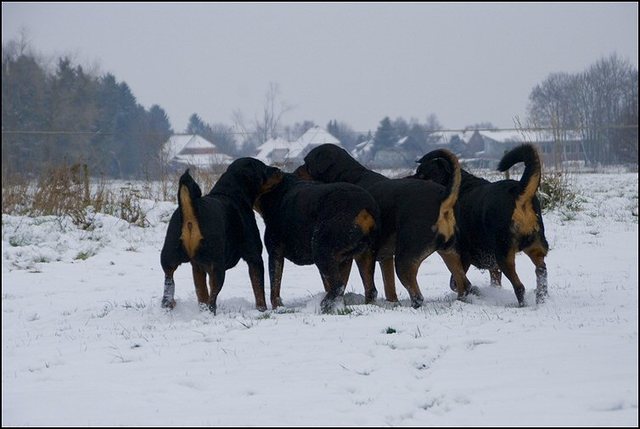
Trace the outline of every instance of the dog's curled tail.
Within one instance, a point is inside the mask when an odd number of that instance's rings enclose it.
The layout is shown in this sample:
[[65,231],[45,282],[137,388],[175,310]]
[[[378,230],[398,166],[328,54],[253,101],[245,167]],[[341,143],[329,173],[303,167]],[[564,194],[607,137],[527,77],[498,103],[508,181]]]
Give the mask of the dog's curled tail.
[[458,159],[452,152],[446,149],[439,149],[430,152],[420,159],[420,163],[426,163],[427,161],[440,158],[445,160],[449,165],[449,171],[451,171],[451,176],[447,182],[445,193],[445,198],[441,205],[441,213],[443,205],[446,210],[451,210],[457,201],[459,193],[461,180],[461,171]]
[[445,193],[445,197],[440,206],[440,211],[438,221],[438,230],[444,235],[447,240],[454,234],[456,222],[454,212],[454,207],[458,199],[461,181],[461,169],[457,156],[447,149],[439,149],[430,152],[421,158],[419,162],[424,163],[430,160],[440,158],[449,164],[449,171],[451,171],[451,176],[447,182]]
[[525,166],[524,172],[519,182],[520,192],[520,198],[523,200],[530,200],[535,194],[538,189],[540,184],[542,167],[539,155],[535,147],[531,144],[523,144],[513,149],[502,158],[498,166],[499,171],[504,172],[517,163],[524,162]]
[[197,211],[197,207],[195,203],[197,199],[201,198],[202,194],[200,187],[194,180],[189,173],[189,169],[187,169],[184,174],[179,178],[178,203],[182,216],[182,233],[180,238],[189,257],[193,258],[199,246],[200,242],[203,237],[200,229],[198,220],[196,215]]

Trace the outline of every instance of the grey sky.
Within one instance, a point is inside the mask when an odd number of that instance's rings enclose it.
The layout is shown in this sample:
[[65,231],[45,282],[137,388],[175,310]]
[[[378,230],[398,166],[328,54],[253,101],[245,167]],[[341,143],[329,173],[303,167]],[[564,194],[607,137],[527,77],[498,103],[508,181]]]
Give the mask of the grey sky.
[[50,58],[69,53],[80,65],[99,65],[100,73],[110,72],[130,86],[139,103],[147,107],[157,103],[166,110],[175,131],[183,131],[191,114],[196,112],[207,122],[233,124],[232,112],[239,109],[249,121],[261,111],[270,81],[279,84],[282,100],[295,107],[282,118],[285,125],[307,119],[324,126],[331,118],[346,122],[356,131],[375,130],[383,117],[425,120],[433,112],[444,126],[455,129],[487,120],[501,127],[514,127],[514,117],[525,118],[529,91],[552,72],[580,72],[602,57],[615,52],[638,67],[638,3],[473,3],[156,3],[90,3],[2,3],[2,41],[15,39],[23,27],[36,51]]

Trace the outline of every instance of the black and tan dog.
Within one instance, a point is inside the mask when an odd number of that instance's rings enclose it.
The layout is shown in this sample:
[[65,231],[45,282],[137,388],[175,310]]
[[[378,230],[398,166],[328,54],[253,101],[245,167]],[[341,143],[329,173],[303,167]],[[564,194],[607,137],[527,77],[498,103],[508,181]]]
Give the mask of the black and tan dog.
[[[235,266],[241,258],[247,262],[257,309],[264,311],[266,307],[264,287],[264,269],[262,255],[262,244],[253,209],[256,198],[282,176],[277,168],[258,168],[251,158],[240,158],[232,163],[207,195],[202,196],[200,188],[187,171],[182,175],[179,182],[178,199],[179,206],[171,217],[161,255],[161,263],[165,276],[165,282],[162,306],[171,308],[175,307],[173,274],[181,263],[191,262],[194,281],[198,303],[205,305],[215,314],[217,297],[224,283],[226,270]],[[209,292],[205,281],[209,275]]]
[[302,177],[329,183],[344,182],[355,184],[367,190],[379,205],[382,221],[381,231],[374,247],[375,258],[381,263],[386,299],[392,302],[397,302],[394,273],[394,257],[396,274],[409,293],[414,308],[420,307],[424,299],[417,282],[417,274],[421,262],[436,250],[458,282],[458,298],[464,297],[470,291],[470,284],[465,275],[460,259],[453,246],[456,223],[453,209],[458,197],[460,178],[460,169],[457,158],[446,149],[431,155],[442,158],[450,164],[452,179],[446,187],[434,182],[410,178],[400,179],[390,179],[361,165],[342,148],[331,144],[323,144],[311,150],[304,160],[304,164],[296,170],[296,174]]
[[358,186],[345,183],[327,184],[302,180],[292,174],[283,173],[281,182],[271,188],[257,199],[255,208],[263,217],[265,224],[264,240],[269,256],[269,271],[271,282],[271,301],[274,308],[281,305],[280,288],[285,257],[296,265],[316,265],[321,275],[326,294],[321,304],[321,310],[326,313],[332,309],[335,298],[343,294],[354,258],[357,262],[365,289],[365,302],[369,303],[375,300],[377,293],[373,280],[374,264],[372,245],[378,231],[379,219],[379,210],[371,195]]
[[[505,171],[518,162],[524,162],[525,168],[520,181],[510,180],[490,182],[462,170],[461,186],[456,211],[459,229],[456,244],[465,272],[471,264],[478,268],[490,270],[492,285],[500,286],[501,280],[501,272],[505,274],[513,286],[519,305],[523,307],[525,288],[515,270],[515,254],[523,250],[535,264],[537,281],[536,301],[541,303],[547,295],[547,271],[544,259],[549,248],[545,235],[539,200],[536,196],[541,177],[541,161],[534,146],[526,144],[513,149],[503,157],[498,166],[499,171]],[[423,179],[430,179],[445,185],[450,179],[450,166],[438,159],[434,159],[428,154],[421,159],[415,177]],[[452,278],[451,283],[453,289],[456,281]]]

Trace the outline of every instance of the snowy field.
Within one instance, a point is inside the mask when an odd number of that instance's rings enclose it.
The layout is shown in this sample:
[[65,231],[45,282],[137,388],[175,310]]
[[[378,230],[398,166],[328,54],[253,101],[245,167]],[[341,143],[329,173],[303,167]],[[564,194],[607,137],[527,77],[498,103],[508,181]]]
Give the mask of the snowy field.
[[168,219],[176,203],[146,201],[150,228],[140,228],[110,216],[97,215],[93,231],[78,230],[67,219],[2,216],[2,425],[113,425],[346,426],[372,425],[399,426],[638,426],[638,173],[574,175],[574,185],[582,200],[582,211],[556,210],[544,215],[550,249],[547,261],[550,299],[536,307],[534,267],[524,254],[517,257],[518,272],[527,289],[527,307],[517,308],[514,290],[505,278],[502,290],[489,286],[489,274],[471,267],[468,277],[482,292],[465,303],[457,301],[448,286],[449,275],[441,259],[434,254],[422,264],[418,279],[426,301],[421,309],[411,309],[407,292],[397,281],[401,306],[386,306],[380,273],[375,270],[379,297],[376,305],[365,305],[362,285],[354,265],[343,304],[331,316],[318,313],[324,290],[316,267],[285,264],[282,293],[286,309],[261,313],[255,310],[246,264],[242,261],[227,273],[216,316],[198,309],[189,265],[182,265],[176,273],[176,309],[169,311],[159,307],[164,285],[159,258]]

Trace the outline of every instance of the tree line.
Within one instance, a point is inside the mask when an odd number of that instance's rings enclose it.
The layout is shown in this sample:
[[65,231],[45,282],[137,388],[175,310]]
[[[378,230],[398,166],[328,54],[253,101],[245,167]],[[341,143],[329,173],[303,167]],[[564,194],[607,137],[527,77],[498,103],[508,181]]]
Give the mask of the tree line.
[[[49,166],[78,163],[87,164],[92,174],[116,178],[156,178],[165,171],[166,163],[162,156],[161,147],[174,132],[163,108],[155,104],[148,110],[139,104],[126,82],[119,82],[113,74],[98,75],[73,64],[68,57],[58,58],[54,68],[49,67],[25,45],[12,41],[2,47],[2,177],[12,174],[34,174]],[[527,126],[550,128],[556,141],[568,140],[571,132],[579,132],[587,163],[638,163],[638,70],[615,54],[598,61],[580,74],[553,73],[532,89],[529,98]],[[251,121],[246,121],[240,112],[233,112],[234,124],[208,123],[195,113],[190,118],[185,133],[196,133],[213,142],[219,151],[235,157],[254,155],[257,147],[269,138],[280,137],[292,142],[316,124],[311,119],[285,126],[282,119],[292,107],[283,102],[277,84],[272,83],[266,93],[262,113]],[[324,127],[350,151],[365,141],[372,141],[374,151],[391,150],[400,138],[408,137],[414,147],[429,149],[429,134],[443,128],[435,114],[430,114],[425,121],[383,118],[374,132],[355,132],[345,121],[331,120]],[[491,123],[483,122],[466,128],[495,128]]]
[[582,72],[573,74],[561,72],[551,74],[542,82],[534,87],[530,94],[528,112],[530,124],[535,127],[550,127],[554,140],[563,141],[571,139],[570,134],[578,134],[582,142],[582,148],[588,164],[638,163],[638,70],[627,61],[622,59],[615,53],[599,60]]
[[53,71],[48,70],[40,59],[24,46],[12,43],[2,47],[2,166],[3,179],[10,174],[35,174],[45,167],[78,163],[87,164],[92,174],[120,178],[139,178],[156,176],[162,167],[159,154],[161,146],[173,132],[165,111],[156,104],[147,110],[139,104],[128,85],[109,73],[101,76],[86,72],[81,65],[73,65],[68,57],[59,58]]

